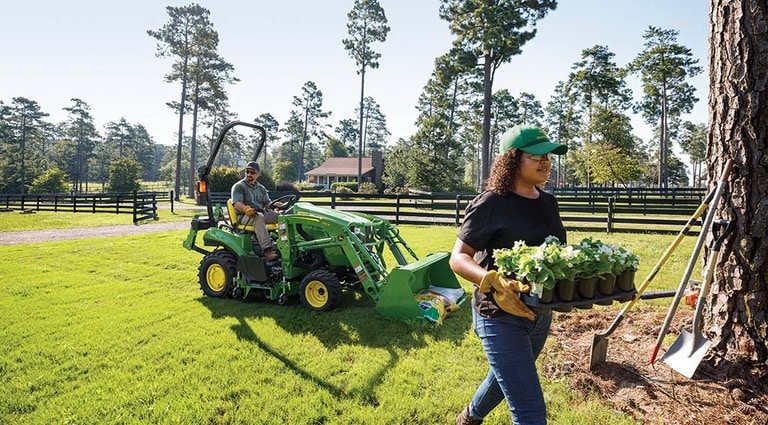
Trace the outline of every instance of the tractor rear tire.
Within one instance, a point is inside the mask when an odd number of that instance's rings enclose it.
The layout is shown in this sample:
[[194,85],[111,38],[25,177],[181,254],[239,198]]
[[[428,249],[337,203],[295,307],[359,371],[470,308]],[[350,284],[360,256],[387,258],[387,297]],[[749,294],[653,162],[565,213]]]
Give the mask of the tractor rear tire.
[[300,296],[302,304],[311,310],[318,311],[328,311],[334,309],[341,303],[342,297],[342,289],[339,281],[336,275],[326,270],[314,270],[306,275],[302,281],[300,288]]
[[223,249],[219,249],[205,255],[200,264],[199,269],[199,283],[201,289],[205,296],[216,298],[225,298],[229,296],[233,293],[234,283],[234,278],[236,274],[236,260],[234,255],[228,251]]

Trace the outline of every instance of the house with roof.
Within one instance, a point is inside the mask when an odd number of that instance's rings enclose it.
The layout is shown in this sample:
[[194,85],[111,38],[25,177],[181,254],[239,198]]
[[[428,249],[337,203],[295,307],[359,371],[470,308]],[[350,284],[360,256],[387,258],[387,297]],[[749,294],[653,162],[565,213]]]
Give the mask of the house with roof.
[[[334,157],[328,159],[318,167],[305,173],[308,182],[323,186],[328,190],[334,182],[356,182],[358,177],[358,157]],[[383,189],[382,177],[383,173],[383,159],[381,151],[373,150],[370,157],[362,157],[362,182],[373,182],[379,190]]]

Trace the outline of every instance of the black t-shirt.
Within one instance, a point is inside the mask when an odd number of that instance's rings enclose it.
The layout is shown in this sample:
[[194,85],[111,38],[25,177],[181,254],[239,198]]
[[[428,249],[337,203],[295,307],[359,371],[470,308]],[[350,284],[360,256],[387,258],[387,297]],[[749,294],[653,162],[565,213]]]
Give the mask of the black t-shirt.
[[[476,250],[475,260],[487,270],[496,269],[492,255],[494,249],[511,248],[517,240],[523,240],[528,246],[537,246],[544,242],[547,236],[556,236],[562,243],[566,243],[566,232],[560,218],[558,205],[554,195],[539,190],[540,196],[536,199],[526,198],[513,193],[508,196],[502,196],[492,191],[485,191],[477,196],[466,208],[464,220],[457,237]],[[498,307],[491,297],[478,291],[476,286],[473,306],[481,314],[488,316],[496,316],[506,313]]]

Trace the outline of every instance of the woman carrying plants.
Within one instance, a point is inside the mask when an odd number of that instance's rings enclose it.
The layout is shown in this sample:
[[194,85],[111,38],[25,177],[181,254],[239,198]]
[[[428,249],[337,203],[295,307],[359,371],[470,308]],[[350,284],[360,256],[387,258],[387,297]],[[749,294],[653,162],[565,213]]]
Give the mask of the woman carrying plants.
[[558,205],[554,196],[542,190],[549,177],[551,166],[550,154],[562,155],[567,152],[567,146],[550,141],[541,129],[530,126],[515,126],[502,137],[499,155],[494,162],[486,189],[469,204],[450,259],[451,268],[457,274],[475,284],[473,300],[473,320],[474,330],[480,338],[490,366],[487,376],[477,389],[470,403],[457,418],[456,424],[479,424],[486,415],[503,400],[507,401],[514,424],[546,424],[546,409],[535,362],[544,345],[549,332],[552,318],[551,310],[543,308],[534,311],[523,303],[518,293],[529,290],[529,286],[502,276],[494,263],[493,249],[512,248],[516,241],[523,241],[530,246],[542,244],[549,235],[557,237],[562,243],[566,243],[566,232],[560,217]]

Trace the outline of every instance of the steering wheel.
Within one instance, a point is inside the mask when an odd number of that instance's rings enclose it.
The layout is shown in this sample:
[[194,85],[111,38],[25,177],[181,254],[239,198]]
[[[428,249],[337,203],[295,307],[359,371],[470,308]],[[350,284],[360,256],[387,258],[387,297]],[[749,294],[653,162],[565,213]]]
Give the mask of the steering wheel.
[[293,194],[288,194],[280,197],[270,202],[267,206],[268,209],[273,209],[278,208],[275,204],[282,203],[282,206],[279,207],[281,213],[288,213],[292,208],[299,198]]

